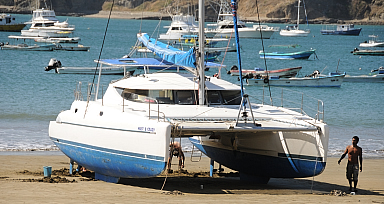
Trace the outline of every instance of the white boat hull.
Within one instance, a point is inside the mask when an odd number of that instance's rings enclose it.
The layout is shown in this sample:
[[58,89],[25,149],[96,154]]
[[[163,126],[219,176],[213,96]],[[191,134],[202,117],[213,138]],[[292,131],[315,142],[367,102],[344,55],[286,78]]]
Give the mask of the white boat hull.
[[384,74],[379,74],[381,75],[376,75],[370,76],[366,75],[356,76],[351,76],[347,75],[344,79],[344,82],[348,82],[365,83],[384,83]]
[[[260,39],[262,35],[263,39],[270,39],[272,35],[273,35],[275,31],[273,30],[261,30],[262,33],[261,35],[259,30],[247,28],[241,29],[240,27],[239,32],[239,37],[242,38],[251,38]],[[216,34],[213,36],[216,38],[229,38],[232,36],[233,39],[235,37],[232,29],[223,29],[225,30],[216,31]]]
[[[55,69],[56,73],[61,74],[95,74],[96,68],[94,67],[60,67],[62,68],[57,68]],[[123,75],[125,72],[136,68],[129,69],[124,69],[124,67],[103,67],[101,73],[104,75]],[[99,66],[98,71],[100,68]]]
[[311,77],[298,78],[292,77],[294,78],[287,78],[271,79],[267,80],[263,79],[247,79],[248,85],[269,86],[267,85],[273,86],[294,87],[341,87],[341,85],[345,76],[346,75],[339,75],[337,76],[329,76],[313,78]]
[[50,121],[49,134],[51,139],[60,149],[65,154],[80,165],[92,170],[96,172],[96,179],[108,180],[116,183],[119,177],[131,178],[134,177],[151,177],[160,174],[165,168],[167,162],[171,128],[170,123],[160,122],[141,117],[132,117],[133,115],[111,109],[98,103],[89,102],[88,106],[86,101],[75,101],[72,105],[71,110],[65,111],[59,114],[56,121]]
[[[328,138],[323,134],[319,134],[316,132],[288,132],[280,131],[278,132],[262,132],[244,135],[239,133],[236,137],[230,135],[220,134],[220,139],[209,139],[209,137],[196,137],[190,138],[191,142],[200,150],[209,157],[215,161],[227,167],[240,172],[240,177],[247,176],[258,177],[266,182],[271,178],[294,178],[314,176],[319,174],[324,170],[326,163],[326,151],[328,144]],[[320,126],[323,133],[328,133],[328,126]]]
[[35,45],[29,46],[11,45],[7,45],[1,46],[1,49],[6,50],[13,50],[30,51],[53,51],[55,47],[55,45],[53,44],[49,45]]
[[281,36],[294,37],[307,37],[310,32],[311,31],[299,30],[280,30],[280,34]]

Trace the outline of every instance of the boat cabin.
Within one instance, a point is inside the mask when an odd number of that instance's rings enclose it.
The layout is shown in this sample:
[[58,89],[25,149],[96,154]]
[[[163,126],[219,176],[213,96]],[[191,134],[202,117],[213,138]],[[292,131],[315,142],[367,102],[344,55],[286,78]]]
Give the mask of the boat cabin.
[[11,24],[13,20],[14,22],[15,20],[15,18],[8,14],[0,14],[0,25],[2,25]]
[[44,8],[42,9],[38,9],[33,11],[33,16],[32,21],[41,20],[47,20],[54,21],[58,21],[58,19],[57,19],[54,11],[52,10],[45,10]]
[[[119,95],[126,100],[134,102],[145,103],[184,105],[199,105],[198,92],[198,82],[195,76],[190,74],[176,73],[163,73],[159,74],[152,74],[141,76],[133,77],[111,84]],[[236,85],[230,83],[213,77],[206,81],[206,85],[207,89],[206,94],[206,104],[211,105],[239,105],[241,102],[241,97],[240,88]]]

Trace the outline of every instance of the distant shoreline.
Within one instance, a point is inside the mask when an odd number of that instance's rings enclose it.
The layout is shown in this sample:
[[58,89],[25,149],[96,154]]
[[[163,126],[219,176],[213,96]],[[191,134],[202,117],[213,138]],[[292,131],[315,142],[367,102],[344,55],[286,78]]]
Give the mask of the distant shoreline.
[[[154,20],[158,20],[162,17],[162,20],[169,20],[171,19],[169,15],[158,12],[140,12],[118,11],[113,11],[111,17],[113,19],[139,19]],[[351,23],[357,25],[384,25],[384,20],[370,20],[366,19],[358,20],[341,20],[326,18],[319,19],[312,19],[308,20],[308,24],[347,24]],[[260,18],[261,23],[278,23],[285,24],[283,23],[291,24],[295,24],[297,20],[282,18]],[[83,17],[98,18],[108,18],[109,14],[109,11],[100,11],[99,13],[86,15],[82,15]],[[251,22],[258,22],[257,17],[240,17],[242,21]],[[304,23],[306,22],[301,22]]]

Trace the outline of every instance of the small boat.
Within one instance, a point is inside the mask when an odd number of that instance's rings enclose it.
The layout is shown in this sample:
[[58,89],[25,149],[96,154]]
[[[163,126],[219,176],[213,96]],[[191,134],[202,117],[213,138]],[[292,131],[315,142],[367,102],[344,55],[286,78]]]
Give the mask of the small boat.
[[23,23],[16,23],[15,21],[16,19],[10,15],[8,14],[0,14],[0,31],[15,32],[19,32],[27,25]]
[[267,52],[259,51],[260,58],[273,59],[308,59],[311,55],[315,53],[315,49],[310,49],[310,50],[294,52]]
[[373,75],[366,75],[354,76],[346,75],[344,79],[344,82],[356,82],[369,83],[367,82],[374,83],[384,83],[384,67],[380,67],[377,69],[371,70],[371,72],[375,72],[378,71],[378,73]]
[[[175,64],[166,61],[159,58],[122,58],[118,59],[104,59],[98,62],[102,65],[98,69],[102,69],[101,73],[104,75],[126,75],[128,72],[132,75],[136,69],[144,69],[147,73],[149,69],[158,70],[178,70],[176,71],[184,70],[184,67],[175,65]],[[55,73],[62,74],[95,74],[96,67],[63,67],[61,62],[55,58],[51,58],[49,64],[45,67],[45,71],[55,70]],[[205,62],[207,69],[212,68],[218,67],[221,65],[219,64],[209,62]],[[94,61],[97,62],[97,60]]]
[[90,47],[91,46],[84,46],[79,44],[76,46],[72,46],[64,45],[63,47],[63,45],[59,43],[57,44],[56,45],[55,50],[71,51],[89,51]]
[[364,42],[359,45],[361,47],[384,47],[384,41],[379,41],[375,39],[379,36],[375,35],[369,35],[369,37],[373,38],[367,42],[367,41]]
[[47,37],[45,38],[36,38],[35,41],[38,42],[55,43],[78,43],[81,39],[80,37],[76,37],[70,38],[72,37],[64,38],[53,38]]
[[310,32],[310,30],[308,29],[304,30],[300,30],[299,27],[299,18],[300,4],[301,0],[299,0],[298,3],[298,9],[297,20],[297,24],[293,26],[286,26],[286,28],[279,31],[281,36],[292,37],[307,37]]
[[[303,68],[301,67],[296,67],[292,68],[286,68],[282,69],[274,70],[267,71],[261,68],[254,68],[254,70],[242,70],[242,75],[244,76],[251,73],[251,74],[256,75],[261,74],[259,75],[266,76],[268,72],[269,77],[270,76],[278,76],[281,78],[287,78],[291,77],[296,76],[298,72]],[[239,71],[237,67],[238,66],[232,66],[230,71],[227,72],[227,74],[231,74],[233,76],[239,76]]]
[[13,44],[9,44],[9,42],[4,43],[0,43],[1,49],[4,50],[14,50],[33,51],[53,51],[56,46],[55,44],[36,44],[34,41],[35,37],[14,36],[13,36],[8,36],[9,39],[12,39]]
[[354,54],[352,55],[369,55],[384,56],[384,50],[360,50],[357,48],[356,48],[352,51],[350,52]]
[[[349,35],[358,36],[360,33],[362,29],[363,28],[354,28],[354,25],[352,24],[342,24],[338,25],[326,25],[326,28],[320,31],[322,35]],[[336,26],[336,30],[335,27],[335,26]]]
[[300,78],[296,77],[288,78],[280,78],[275,76],[271,76],[268,78],[261,77],[260,75],[253,76],[253,78],[247,77],[246,81],[248,85],[269,86],[295,87],[340,87],[346,74],[332,73],[328,75],[323,75],[317,70],[311,74],[307,76]]

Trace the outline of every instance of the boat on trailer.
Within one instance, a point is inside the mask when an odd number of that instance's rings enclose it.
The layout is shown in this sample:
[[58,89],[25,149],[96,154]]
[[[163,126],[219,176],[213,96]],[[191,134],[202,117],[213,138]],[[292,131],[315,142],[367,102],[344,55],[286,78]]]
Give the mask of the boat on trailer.
[[[156,54],[165,59],[172,59],[175,64],[188,67],[192,74],[186,73],[166,73],[162,72],[122,78],[110,83],[102,98],[99,97],[99,81],[95,89],[90,88],[86,100],[82,100],[80,89],[75,90],[75,100],[69,110],[62,111],[49,125],[49,136],[65,155],[80,165],[94,171],[96,179],[117,183],[120,177],[139,178],[156,176],[165,171],[170,150],[169,145],[171,138],[188,137],[195,146],[214,161],[240,172],[240,180],[250,180],[266,184],[270,178],[287,178],[308,177],[318,175],[324,170],[327,159],[329,132],[328,125],[323,122],[323,104],[317,100],[315,106],[319,108],[315,118],[285,107],[251,103],[248,95],[244,93],[243,87],[215,77],[206,77],[204,73],[204,57],[199,58],[204,51],[204,45],[200,45],[197,54],[194,49],[184,53],[177,53],[165,47],[159,47],[142,33],[138,33],[140,40],[146,43],[147,49],[156,50]],[[200,0],[200,19],[204,19],[203,0]],[[200,22],[200,34],[203,34],[204,22]],[[233,0],[234,9],[237,3]]]

